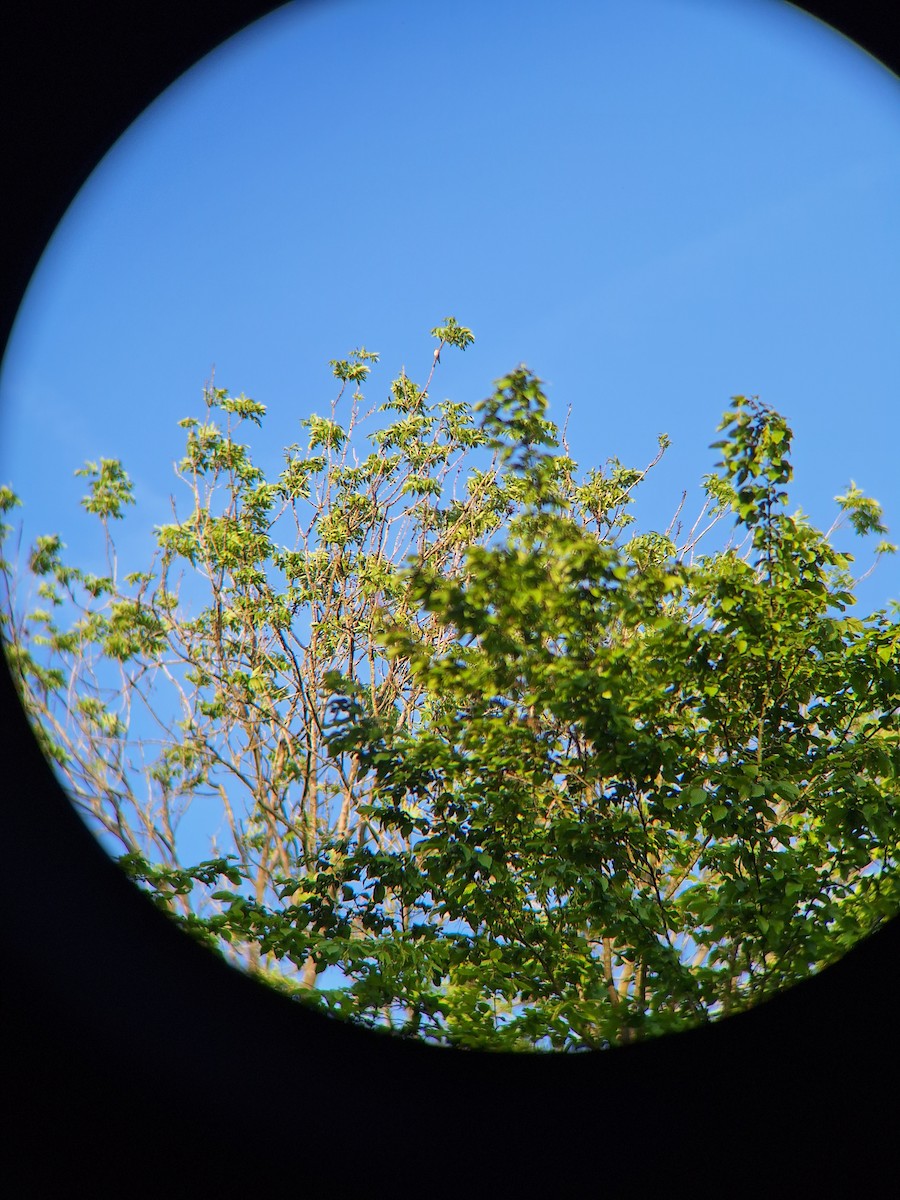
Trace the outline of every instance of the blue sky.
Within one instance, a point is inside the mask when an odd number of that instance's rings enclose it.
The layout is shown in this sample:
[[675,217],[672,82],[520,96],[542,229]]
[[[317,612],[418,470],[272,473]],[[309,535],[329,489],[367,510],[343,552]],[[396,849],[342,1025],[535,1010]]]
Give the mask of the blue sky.
[[[666,524],[684,487],[694,487],[716,458],[707,446],[732,393],[755,394],[785,413],[795,432],[795,501],[827,528],[835,513],[833,498],[852,479],[882,502],[893,533],[900,536],[900,496],[893,459],[900,436],[898,319],[900,315],[900,83],[882,67],[832,30],[779,0],[642,0],[557,3],[459,0],[450,8],[398,0],[336,2],[282,7],[217,50],[159,97],[103,160],[61,223],[29,288],[0,375],[0,476],[25,498],[26,534],[60,531],[74,560],[89,566],[101,543],[77,503],[85,487],[72,473],[86,458],[120,457],[135,481],[139,508],[117,535],[122,557],[147,558],[151,526],[166,520],[183,438],[176,421],[200,413],[202,389],[214,363],[216,384],[266,403],[268,422],[251,443],[262,466],[276,470],[282,446],[301,438],[298,418],[327,408],[334,390],[327,361],[361,344],[382,354],[366,393],[380,401],[401,367],[424,380],[431,358],[430,328],[452,313],[477,335],[466,355],[446,354],[432,389],[433,399],[480,400],[496,378],[523,360],[546,381],[555,419],[571,404],[570,440],[585,468],[616,454],[629,465],[646,465],[663,430],[673,443],[637,511],[644,523]],[[859,591],[867,609],[900,595],[900,564],[886,560]]]
[[[700,505],[699,481],[713,466],[715,429],[732,393],[755,394],[784,413],[795,431],[793,500],[826,528],[837,512],[832,498],[853,480],[883,503],[894,540],[900,541],[900,492],[894,460],[900,437],[900,82],[840,35],[779,0],[461,0],[447,7],[402,0],[335,0],[280,9],[218,49],[162,95],[109,153],[70,207],[32,280],[0,373],[0,478],[23,496],[26,538],[59,531],[75,564],[103,572],[100,530],[78,505],[86,484],[72,473],[87,459],[120,458],[135,482],[138,507],[115,532],[123,572],[147,566],[153,526],[171,520],[172,465],[183,453],[182,417],[202,415],[202,391],[214,364],[216,384],[265,403],[269,417],[251,441],[257,462],[275,473],[284,445],[305,439],[299,419],[328,409],[336,388],[327,362],[362,344],[382,356],[365,389],[371,402],[383,400],[401,367],[422,383],[431,365],[430,329],[450,313],[476,332],[474,347],[444,354],[431,397],[477,402],[496,379],[523,360],[546,381],[554,419],[566,418],[573,454],[586,469],[615,454],[628,465],[645,466],[665,431],[673,444],[636,506],[641,526],[665,527],[686,486],[688,522]],[[857,593],[867,611],[900,597],[899,557],[884,560]],[[205,858],[207,831],[197,826],[183,859]]]

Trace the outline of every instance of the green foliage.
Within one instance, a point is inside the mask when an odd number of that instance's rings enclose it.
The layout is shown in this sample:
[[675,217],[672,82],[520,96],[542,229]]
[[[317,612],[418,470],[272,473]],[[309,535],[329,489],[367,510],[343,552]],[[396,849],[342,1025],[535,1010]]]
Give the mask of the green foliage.
[[[513,519],[506,544],[470,550],[465,573],[453,580],[419,567],[410,573],[415,598],[455,632],[452,649],[440,651],[400,627],[385,627],[385,643],[435,699],[419,725],[387,729],[356,695],[333,701],[329,739],[336,754],[350,754],[378,781],[369,817],[410,839],[415,866],[403,874],[402,911],[425,949],[450,941],[469,981],[462,991],[453,972],[425,993],[434,1038],[467,1045],[596,1047],[681,1028],[748,1005],[823,966],[887,915],[896,888],[899,630],[880,613],[866,622],[839,615],[851,601],[843,556],[801,517],[784,516],[791,433],[781,416],[739,396],[725,418],[717,502],[727,501],[753,539],[754,561],[724,551],[688,566],[663,534],[638,535],[620,551],[560,511],[549,520]],[[536,385],[522,373],[500,381],[493,402],[484,405],[489,431],[514,429],[530,446],[551,444]],[[372,858],[357,850],[342,861],[349,910],[361,921],[372,911]],[[540,484],[539,458],[525,449],[517,468]],[[540,508],[548,493],[535,485],[531,503]],[[391,866],[381,859],[375,875],[392,880]]]
[[[718,470],[705,478],[707,532],[730,512],[737,536],[704,554],[676,527],[630,533],[633,495],[669,444],[641,471],[614,460],[581,472],[551,419],[540,379],[520,365],[477,407],[428,397],[442,347],[467,348],[473,333],[448,316],[424,387],[400,372],[363,449],[359,444],[361,390],[378,358],[364,348],[330,364],[340,389],[328,415],[305,418],[306,446],[287,446],[284,471],[270,483],[233,431],[266,418],[264,405],[209,387],[204,420],[185,419],[188,514],[156,529],[157,557],[121,582],[106,523],[134,500],[121,463],[87,464],[88,508],[104,526],[110,569],[102,578],[66,565],[59,535],[37,538],[27,560],[44,608],[18,606],[12,564],[2,564],[6,650],[43,748],[131,878],[191,934],[288,994],[341,1017],[445,1045],[506,1050],[598,1048],[663,1034],[742,1009],[824,966],[897,910],[897,806],[900,772],[900,628],[895,617],[846,615],[854,602],[851,557],[787,505],[792,434],[784,418],[755,400],[736,396],[720,427]],[[190,805],[207,808],[211,858],[183,866],[178,825]],[[856,534],[885,533],[880,507],[853,485],[837,502]],[[0,488],[0,512],[19,502]]]
[[474,340],[474,336],[471,330],[458,324],[454,317],[450,316],[445,319],[445,325],[432,328],[431,335],[439,340],[439,350],[445,345],[452,345],[464,351]]
[[133,496],[133,485],[118,460],[101,459],[100,465],[90,462],[74,473],[90,478],[90,494],[81,501],[87,511],[98,515],[103,518],[123,519],[123,505],[135,503]]

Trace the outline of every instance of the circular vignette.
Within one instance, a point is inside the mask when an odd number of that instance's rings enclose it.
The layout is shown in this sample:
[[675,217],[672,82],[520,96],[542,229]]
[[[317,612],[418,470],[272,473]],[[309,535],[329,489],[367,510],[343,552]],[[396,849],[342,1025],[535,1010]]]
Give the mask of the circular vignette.
[[[729,1024],[606,1055],[603,1061],[511,1060],[474,1054],[454,1061],[422,1047],[398,1045],[305,1013],[221,965],[174,931],[124,879],[76,816],[42,756],[15,698],[4,661],[2,668],[6,912],[15,912],[4,992],[8,999],[7,1041],[22,1099],[19,1126],[23,1139],[37,1136],[69,1155],[103,1123],[121,1138],[81,1170],[102,1175],[131,1165],[138,1150],[165,1127],[175,1150],[200,1171],[199,1152],[159,1109],[171,1102],[174,1079],[197,1106],[194,1128],[214,1138],[262,1095],[283,1112],[300,1109],[307,1131],[334,1162],[304,1166],[305,1182],[333,1180],[335,1171],[371,1171],[370,1152],[407,1146],[408,1164],[431,1166],[446,1121],[462,1124],[467,1166],[494,1161],[493,1181],[574,1175],[576,1147],[599,1150],[613,1139],[621,1152],[649,1144],[673,1149],[701,1125],[712,1143],[746,1154],[774,1117],[793,1118],[826,1095],[831,1101],[816,1110],[815,1144],[847,1165],[854,1154],[853,1133],[887,1138],[887,1117],[858,1105],[857,1097],[897,1058],[896,993],[883,967],[897,948],[897,920],[821,976]],[[146,72],[112,121],[98,102],[80,142],[69,127],[56,130],[79,144],[57,160],[70,163],[70,182],[52,189],[25,256],[20,241],[9,254],[16,295],[3,297],[13,309],[52,226],[97,159],[146,102],[198,57],[271,5],[213,6],[193,17],[194,37],[171,44],[177,6],[156,6],[158,24],[141,30],[151,63],[135,49],[135,32],[79,22],[84,57],[68,78],[101,73],[112,57]],[[884,24],[881,5],[804,5],[898,70],[897,15]],[[67,38],[41,34],[30,43],[64,87]],[[372,1110],[348,1150],[338,1113],[359,1106]],[[669,1088],[692,1096],[681,1106],[675,1098],[648,1112],[647,1097]],[[435,1108],[434,1125],[422,1117],[412,1133],[402,1126],[410,1106]],[[51,104],[21,107],[52,125]],[[26,163],[36,140],[48,136],[32,118]],[[29,868],[41,851],[46,878],[36,880]],[[794,1169],[809,1182],[818,1168],[808,1162]],[[534,1161],[535,1121],[546,1148]],[[635,1169],[603,1165],[604,1179]],[[27,204],[39,208],[33,181]],[[506,1165],[495,1166],[499,1144]],[[458,1159],[441,1168],[449,1177]]]

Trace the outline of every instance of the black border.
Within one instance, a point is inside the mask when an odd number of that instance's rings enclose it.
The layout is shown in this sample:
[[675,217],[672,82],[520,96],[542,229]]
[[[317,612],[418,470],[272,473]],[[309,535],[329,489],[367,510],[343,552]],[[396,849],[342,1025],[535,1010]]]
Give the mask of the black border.
[[[304,1193],[316,1185],[332,1196],[373,1195],[513,1194],[540,1189],[563,1198],[586,1186],[593,1195],[622,1186],[694,1195],[738,1195],[816,1186],[837,1195],[851,1178],[863,1194],[886,1186],[898,1160],[897,1105],[891,1099],[900,1052],[899,920],[854,950],[835,967],[753,1012],[703,1031],[600,1055],[534,1058],[443,1052],[361,1032],[311,1014],[224,966],[173,929],[122,876],[76,816],[36,746],[0,655],[2,799],[3,1057],[6,1097],[13,1100],[1,1170],[14,1195],[47,1195],[107,1183],[119,1194],[188,1193],[196,1186],[235,1195],[247,1183]],[[250,0],[189,0],[83,5],[15,0],[0,17],[4,192],[13,203],[2,228],[3,343],[22,294],[52,229],[96,162],[147,103],[212,47],[278,5]],[[804,5],[900,73],[900,7],[861,0],[820,0]]]

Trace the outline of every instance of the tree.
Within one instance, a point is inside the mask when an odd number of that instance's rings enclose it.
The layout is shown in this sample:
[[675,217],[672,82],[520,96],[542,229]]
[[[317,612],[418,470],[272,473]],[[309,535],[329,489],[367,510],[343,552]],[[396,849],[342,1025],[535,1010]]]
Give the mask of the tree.
[[[900,636],[896,615],[851,616],[851,558],[786,505],[791,432],[783,418],[754,399],[735,397],[721,427],[719,472],[705,478],[707,504],[680,545],[681,526],[629,536],[633,493],[668,445],[643,472],[613,461],[582,476],[551,420],[539,379],[518,367],[477,407],[431,402],[423,389],[400,373],[384,406],[391,422],[369,435],[375,449],[360,463],[353,446],[371,353],[361,350],[331,366],[341,386],[328,418],[309,417],[307,447],[288,447],[284,472],[271,484],[212,411],[259,423],[264,407],[210,386],[206,422],[190,421],[181,475],[191,489],[191,514],[157,530],[158,559],[119,585],[109,524],[132,498],[121,463],[88,464],[88,508],[101,518],[109,549],[110,574],[98,579],[63,564],[59,538],[39,538],[28,563],[52,609],[82,613],[62,631],[49,611],[18,612],[11,565],[5,564],[8,651],[38,735],[80,809],[119,846],[119,862],[184,928],[268,981],[334,1013],[442,1044],[492,1048],[597,1048],[676,1030],[744,1008],[823,967],[900,907],[896,877]],[[187,805],[217,801],[228,842],[199,865],[181,862],[176,826]],[[879,506],[853,486],[837,502],[857,533],[885,532]],[[181,609],[175,565],[190,566],[205,606],[194,618]],[[137,707],[157,719],[162,749],[150,760]],[[449,318],[432,335],[465,350],[472,333]],[[724,548],[698,552],[731,513],[736,527]],[[346,384],[355,386],[346,425],[336,419]],[[169,711],[153,689],[165,681],[178,704]],[[290,523],[293,549],[272,540]]]

